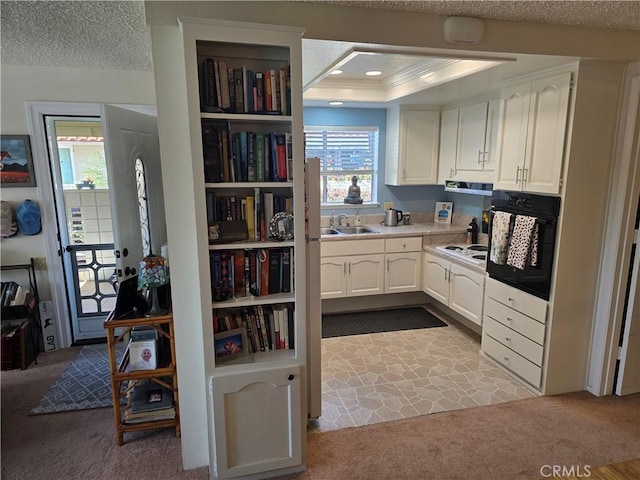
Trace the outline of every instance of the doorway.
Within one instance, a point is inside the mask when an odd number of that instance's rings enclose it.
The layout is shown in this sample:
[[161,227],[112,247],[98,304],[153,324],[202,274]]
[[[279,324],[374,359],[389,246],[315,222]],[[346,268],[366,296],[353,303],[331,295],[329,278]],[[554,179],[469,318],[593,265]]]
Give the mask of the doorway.
[[59,251],[62,257],[64,278],[67,292],[71,325],[75,342],[105,337],[102,325],[108,314],[115,306],[115,265],[113,227],[110,202],[109,178],[105,154],[102,126],[99,117],[66,117],[46,116],[45,120],[46,134],[50,140],[49,149],[59,237]]

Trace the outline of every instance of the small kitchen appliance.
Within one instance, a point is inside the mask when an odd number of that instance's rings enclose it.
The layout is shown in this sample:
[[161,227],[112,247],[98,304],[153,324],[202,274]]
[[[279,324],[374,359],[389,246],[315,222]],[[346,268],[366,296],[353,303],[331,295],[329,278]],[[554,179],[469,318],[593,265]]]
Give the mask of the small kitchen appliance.
[[397,226],[399,222],[401,222],[403,218],[403,214],[402,211],[395,209],[389,209],[385,211],[385,220],[380,224],[387,226]]

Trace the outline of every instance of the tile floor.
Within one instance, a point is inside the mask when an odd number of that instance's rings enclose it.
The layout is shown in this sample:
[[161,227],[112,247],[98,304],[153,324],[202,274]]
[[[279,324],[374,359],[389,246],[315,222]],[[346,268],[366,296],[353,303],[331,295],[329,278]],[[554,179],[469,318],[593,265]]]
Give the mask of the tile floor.
[[432,310],[450,326],[443,327],[322,339],[322,416],[309,427],[314,431],[325,431],[371,424],[439,412],[486,405],[533,397],[534,393],[513,379],[479,353],[480,336],[439,312]]

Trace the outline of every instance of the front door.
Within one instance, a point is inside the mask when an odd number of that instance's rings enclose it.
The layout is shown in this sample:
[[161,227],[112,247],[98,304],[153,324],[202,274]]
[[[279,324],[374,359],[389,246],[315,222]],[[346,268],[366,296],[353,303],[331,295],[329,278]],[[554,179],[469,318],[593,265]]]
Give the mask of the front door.
[[166,240],[162,186],[156,121],[155,117],[109,106],[102,106],[101,117],[46,117],[59,230],[60,252],[63,257],[64,273],[74,342],[105,337],[103,322],[115,305],[115,283],[135,275],[140,259],[151,251],[152,241],[158,252],[161,246]]

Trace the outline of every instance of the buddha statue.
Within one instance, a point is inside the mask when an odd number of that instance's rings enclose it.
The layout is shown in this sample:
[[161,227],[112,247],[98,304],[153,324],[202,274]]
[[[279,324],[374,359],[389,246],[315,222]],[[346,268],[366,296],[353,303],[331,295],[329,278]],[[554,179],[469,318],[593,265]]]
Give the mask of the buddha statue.
[[344,200],[344,204],[362,204],[363,202],[361,195],[361,189],[357,184],[358,178],[354,175],[351,180],[352,180],[352,185],[349,187],[347,196]]

